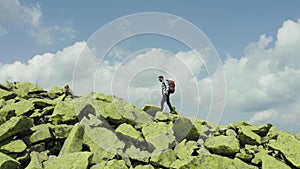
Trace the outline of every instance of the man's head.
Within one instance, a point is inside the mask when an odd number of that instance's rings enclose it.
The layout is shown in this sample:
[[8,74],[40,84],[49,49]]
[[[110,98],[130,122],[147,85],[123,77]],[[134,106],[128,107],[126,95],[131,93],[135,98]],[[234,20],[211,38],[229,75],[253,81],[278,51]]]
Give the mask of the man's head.
[[65,85],[64,87],[65,89],[69,89],[69,85]]
[[161,82],[165,79],[164,78],[163,76],[158,76],[159,81]]

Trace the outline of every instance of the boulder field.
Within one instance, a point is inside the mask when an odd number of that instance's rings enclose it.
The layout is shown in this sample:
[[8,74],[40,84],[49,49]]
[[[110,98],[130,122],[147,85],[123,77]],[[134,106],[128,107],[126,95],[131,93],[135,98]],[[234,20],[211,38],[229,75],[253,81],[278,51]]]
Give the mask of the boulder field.
[[53,87],[49,92],[29,82],[15,83],[0,84],[0,169],[44,169],[104,169],[110,169],[114,168],[129,169],[178,168],[185,169],[201,168],[208,169],[293,169],[300,168],[300,135],[278,130],[271,124],[255,126],[245,122],[238,122],[226,125],[219,125],[199,119],[181,116],[158,111],[161,109],[154,105],[146,105],[140,108],[115,96],[111,96],[96,92],[92,92],[80,97],[73,99],[65,95],[62,87]]

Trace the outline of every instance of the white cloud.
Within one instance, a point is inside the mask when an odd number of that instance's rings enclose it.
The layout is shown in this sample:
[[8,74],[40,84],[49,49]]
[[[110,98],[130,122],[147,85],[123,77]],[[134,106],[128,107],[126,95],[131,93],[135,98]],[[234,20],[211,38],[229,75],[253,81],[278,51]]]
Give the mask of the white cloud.
[[37,83],[40,86],[49,89],[54,85],[58,85],[62,86],[67,83],[70,84],[72,83],[72,77],[76,61],[77,58],[83,48],[87,44],[84,42],[78,42],[71,46],[64,48],[63,50],[56,53],[47,53],[40,55],[35,56],[26,63],[16,62],[12,64],[4,64],[0,65],[0,81],[5,82],[6,80],[13,81],[28,81],[33,83]]
[[[75,93],[82,94],[91,91],[100,91],[109,94],[115,94],[120,97],[127,99],[140,106],[146,103],[160,104],[160,85],[157,80],[157,75],[162,74],[175,80],[177,85],[176,92],[172,97],[172,102],[186,115],[195,116],[200,105],[200,116],[206,118],[205,114],[211,106],[212,92],[212,78],[218,78],[219,73],[215,72],[214,76],[196,79],[195,75],[205,71],[205,62],[194,55],[195,51],[183,51],[173,54],[161,49],[155,49],[140,51],[133,53],[122,49],[114,48],[101,63],[97,56],[95,48],[87,46],[86,42],[79,42],[53,54],[49,53],[36,56],[26,63],[16,62],[12,64],[0,65],[0,81],[11,80],[37,82],[41,87],[49,88],[55,85],[73,84]],[[227,58],[224,62],[224,67],[226,78],[226,89],[227,95],[226,108],[222,120],[227,123],[242,120],[257,124],[266,123],[272,123],[283,129],[292,129],[299,130],[300,111],[300,97],[299,93],[300,79],[300,68],[299,64],[300,50],[297,44],[300,40],[300,36],[296,36],[300,30],[300,22],[286,21],[278,31],[277,39],[273,42],[273,37],[262,35],[258,42],[249,44],[243,57],[239,58]],[[115,63],[116,58],[123,64]]]
[[300,82],[300,68],[299,64],[300,51],[299,47],[300,39],[300,22],[294,22],[288,19],[278,31],[278,35],[273,47],[271,47],[273,38],[262,35],[257,43],[250,43],[246,50],[245,56],[239,59],[233,58],[228,58],[225,62],[224,67],[226,75],[227,85],[227,100],[225,117],[226,121],[234,120],[238,114],[242,120],[248,120],[256,124],[260,124],[263,122],[269,122],[278,124],[282,128],[295,128],[295,126],[300,129],[300,125],[295,121],[300,119],[299,104],[300,96],[297,91],[299,90]]
[[61,41],[71,40],[75,38],[77,32],[73,28],[72,24],[58,25],[59,24],[49,25],[45,24],[43,21],[42,9],[38,4],[30,7],[20,3],[19,0],[0,0],[0,21],[2,20],[6,21],[10,23],[15,23],[12,25],[18,25],[18,29],[25,30],[25,33],[34,38],[38,43],[43,44],[53,44],[53,42],[58,40]]

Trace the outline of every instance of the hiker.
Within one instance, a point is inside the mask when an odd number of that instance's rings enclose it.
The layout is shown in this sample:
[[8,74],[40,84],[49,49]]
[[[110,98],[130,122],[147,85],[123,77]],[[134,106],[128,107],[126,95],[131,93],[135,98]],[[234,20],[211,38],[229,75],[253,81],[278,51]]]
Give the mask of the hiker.
[[64,88],[65,89],[64,92],[66,96],[71,96],[71,98],[74,98],[74,94],[72,90],[70,89],[69,85],[65,85]]
[[175,83],[172,90],[170,90],[171,86],[170,85],[170,81],[172,80],[164,80],[164,77],[162,76],[158,76],[158,78],[162,85],[162,93],[163,97],[162,95],[161,106],[161,110],[162,112],[164,108],[164,104],[166,101],[170,111],[170,113],[176,113],[170,102],[170,94],[175,92],[174,91]]

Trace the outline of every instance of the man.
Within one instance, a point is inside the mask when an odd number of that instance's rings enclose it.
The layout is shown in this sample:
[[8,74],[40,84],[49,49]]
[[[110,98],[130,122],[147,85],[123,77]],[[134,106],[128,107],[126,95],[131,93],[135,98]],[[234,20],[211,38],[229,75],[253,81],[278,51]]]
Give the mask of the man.
[[171,93],[169,91],[170,87],[168,82],[165,81],[163,76],[159,76],[158,78],[162,85],[162,94],[163,96],[161,102],[161,110],[162,112],[164,108],[164,104],[166,101],[169,108],[170,112],[171,113],[175,113],[175,112],[170,102],[170,95]]
[[72,90],[70,89],[69,85],[65,85],[64,88],[65,89],[64,92],[66,96],[71,96],[71,98],[74,98],[74,94]]

